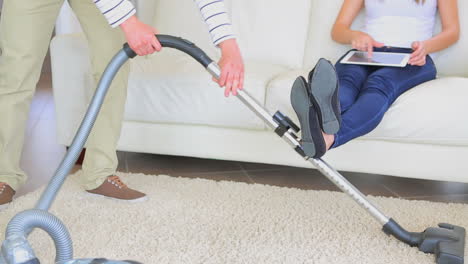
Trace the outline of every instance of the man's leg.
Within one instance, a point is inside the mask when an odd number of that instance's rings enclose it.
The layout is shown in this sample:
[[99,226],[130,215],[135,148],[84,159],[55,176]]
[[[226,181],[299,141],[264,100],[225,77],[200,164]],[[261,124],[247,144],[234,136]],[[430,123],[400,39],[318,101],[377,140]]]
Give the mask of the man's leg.
[[[128,188],[119,180],[114,177],[107,178],[115,174],[118,163],[116,152],[116,146],[120,136],[127,91],[127,85],[129,70],[129,65],[127,62],[121,69],[114,79],[106,97],[93,129],[88,139],[83,167],[84,174],[83,181],[84,189],[91,190],[99,189],[94,193],[121,199],[132,200],[141,198],[144,194],[132,190]],[[107,21],[92,1],[86,0],[71,0],[70,5],[77,15],[90,45],[91,55],[94,77],[97,83],[106,67],[112,58],[118,51],[122,49],[125,41],[123,34],[119,28],[112,29]],[[108,187],[112,187],[118,185],[123,185],[125,193],[111,193],[114,191]],[[107,186],[109,182],[114,184]]]
[[1,52],[0,63],[0,119],[2,123],[0,127],[0,180],[16,190],[26,181],[26,176],[19,166],[20,159],[23,145],[25,129],[31,100],[35,90],[37,82],[40,76],[42,64],[47,51],[54,25],[63,0],[42,0],[38,1],[22,0],[5,0],[3,4],[3,10],[0,23],[0,48]]

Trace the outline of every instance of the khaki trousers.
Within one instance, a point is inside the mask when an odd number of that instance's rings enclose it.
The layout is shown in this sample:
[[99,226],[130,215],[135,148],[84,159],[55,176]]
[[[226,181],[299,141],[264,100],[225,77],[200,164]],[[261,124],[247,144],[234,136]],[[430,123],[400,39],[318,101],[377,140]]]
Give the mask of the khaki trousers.
[[[41,72],[41,67],[48,48],[56,19],[64,0],[4,0],[0,24],[0,49],[2,53],[0,57],[0,182],[5,182],[16,190],[26,181],[27,177],[19,165],[25,134],[25,129],[31,101]],[[98,118],[87,142],[87,149],[83,167],[84,174],[82,182],[85,189],[93,189],[99,186],[107,176],[114,174],[118,164],[116,153],[116,145],[119,138],[124,109],[129,66],[127,63],[115,78],[106,98]],[[97,83],[107,64],[124,43],[124,37],[119,28],[112,29],[95,5],[92,0],[69,0],[70,5],[79,19],[89,43],[94,76]]]

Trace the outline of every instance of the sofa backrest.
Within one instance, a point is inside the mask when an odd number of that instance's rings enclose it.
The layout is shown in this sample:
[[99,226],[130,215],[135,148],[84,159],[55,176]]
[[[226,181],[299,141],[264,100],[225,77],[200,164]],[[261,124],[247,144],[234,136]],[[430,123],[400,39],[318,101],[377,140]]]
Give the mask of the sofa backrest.
[[[344,0],[226,0],[226,4],[236,29],[243,54],[246,59],[298,68],[302,67],[309,68],[313,67],[319,58],[323,57],[335,61],[350,47],[334,42],[330,36],[330,31],[342,4]],[[137,0],[138,16],[146,23],[153,24],[163,33],[172,34],[182,36],[194,42],[211,55],[216,53],[217,49],[213,47],[210,37],[193,0]],[[461,29],[460,40],[449,48],[436,54],[435,60],[439,75],[463,76],[468,77],[468,0],[458,0]],[[81,31],[77,20],[70,11],[69,6],[65,4],[57,21],[56,34],[66,34]],[[362,11],[353,24],[353,29],[361,29],[364,23],[364,17]],[[441,26],[438,18],[435,33],[440,32]]]
[[[309,30],[309,38],[307,42],[304,60],[304,67],[309,68],[313,67],[319,58],[323,57],[333,61],[336,61],[347,50],[351,47],[334,42],[331,38],[331,29],[342,4],[344,0],[313,0],[310,14],[311,20]],[[448,76],[463,76],[468,77],[468,1],[464,0],[458,0],[461,31],[460,40],[455,44],[447,49],[435,54],[435,61],[439,75]],[[352,29],[362,29],[364,24],[364,12],[361,12],[352,25]],[[441,28],[440,19],[438,17],[435,33],[440,32]]]
[[[294,68],[302,67],[310,17],[309,18],[311,1],[307,0],[226,0],[225,3],[230,14],[244,58],[255,61],[276,64]],[[210,53],[214,52],[207,28],[200,15],[197,7],[193,0],[155,0],[154,26],[162,33],[178,35],[189,39]]]

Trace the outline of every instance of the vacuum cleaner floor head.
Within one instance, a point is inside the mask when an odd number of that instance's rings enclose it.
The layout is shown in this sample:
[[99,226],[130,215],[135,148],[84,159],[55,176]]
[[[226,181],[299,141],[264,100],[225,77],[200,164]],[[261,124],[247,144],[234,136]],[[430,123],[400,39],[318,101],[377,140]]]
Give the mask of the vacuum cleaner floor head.
[[465,235],[466,231],[463,227],[451,225],[452,224],[440,223],[438,228],[432,227],[425,230],[422,234],[422,241],[419,246],[420,250],[426,253],[434,253],[436,256],[436,260],[438,264],[464,264]]

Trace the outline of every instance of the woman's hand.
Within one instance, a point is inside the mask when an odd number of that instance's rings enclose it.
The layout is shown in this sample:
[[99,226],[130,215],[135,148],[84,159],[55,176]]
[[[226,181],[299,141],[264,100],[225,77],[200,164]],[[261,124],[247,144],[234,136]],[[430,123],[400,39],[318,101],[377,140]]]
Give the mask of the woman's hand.
[[384,44],[379,42],[375,41],[372,37],[365,33],[360,31],[353,31],[351,42],[352,48],[356,49],[360,51],[367,51],[368,53],[368,58],[372,58],[373,52],[373,48],[375,47],[379,48],[384,46]]
[[151,54],[155,52],[161,50],[161,45],[155,36],[157,34],[157,30],[148,25],[144,24],[135,17],[137,16],[132,16],[120,25],[124,33],[128,43],[130,47],[134,52],[140,56]]
[[220,47],[222,52],[222,56],[218,64],[221,68],[222,71],[219,79],[214,81],[218,83],[220,87],[225,87],[225,95],[227,98],[231,92],[235,97],[237,94],[237,90],[243,89],[244,75],[244,66],[240,50],[235,39],[229,39],[220,43]]
[[426,64],[426,57],[428,54],[425,43],[421,41],[416,41],[412,43],[412,46],[413,52],[410,56],[410,60],[409,58],[408,64],[416,66],[422,66]]

